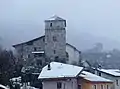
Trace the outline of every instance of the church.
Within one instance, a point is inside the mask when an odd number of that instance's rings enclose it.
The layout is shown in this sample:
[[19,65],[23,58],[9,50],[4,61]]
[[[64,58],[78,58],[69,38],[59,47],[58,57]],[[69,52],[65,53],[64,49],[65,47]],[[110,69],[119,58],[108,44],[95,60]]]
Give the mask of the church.
[[60,59],[62,62],[66,62],[70,64],[78,64],[79,61],[81,56],[81,52],[75,47],[68,43],[66,43],[66,28],[67,24],[65,19],[62,18],[55,15],[55,16],[49,18],[44,21],[45,23],[45,35],[42,36],[31,40],[26,42],[21,43],[13,45],[14,49],[15,48],[17,55],[17,56],[21,61],[25,61],[26,63],[26,65],[31,65],[35,64],[36,65],[41,66],[43,65],[45,61],[58,61],[59,63]]

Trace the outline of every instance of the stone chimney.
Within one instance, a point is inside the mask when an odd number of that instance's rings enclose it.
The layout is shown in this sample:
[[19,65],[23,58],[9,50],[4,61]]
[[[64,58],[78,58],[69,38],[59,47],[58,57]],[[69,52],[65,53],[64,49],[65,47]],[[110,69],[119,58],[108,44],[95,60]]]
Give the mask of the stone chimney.
[[49,62],[48,65],[48,70],[51,70],[51,67]]

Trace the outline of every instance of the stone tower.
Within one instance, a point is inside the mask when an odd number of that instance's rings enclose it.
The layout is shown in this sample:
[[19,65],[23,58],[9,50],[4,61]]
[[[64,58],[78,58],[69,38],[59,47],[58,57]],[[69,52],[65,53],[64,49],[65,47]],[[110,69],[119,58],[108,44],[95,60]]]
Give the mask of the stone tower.
[[60,59],[65,59],[66,57],[66,28],[65,30],[66,26],[66,20],[63,19],[57,16],[54,16],[46,20],[45,21],[45,54],[47,58],[51,60]]

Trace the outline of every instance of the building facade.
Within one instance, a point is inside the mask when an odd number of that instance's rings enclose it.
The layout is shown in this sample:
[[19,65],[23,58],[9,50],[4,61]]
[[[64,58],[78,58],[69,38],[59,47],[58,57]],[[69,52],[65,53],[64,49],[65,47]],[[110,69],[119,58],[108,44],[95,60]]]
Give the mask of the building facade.
[[55,16],[54,16],[46,20],[45,21],[45,53],[46,57],[52,60],[55,60],[56,58],[59,59],[66,59],[66,20],[63,19],[59,17]]
[[96,69],[95,72],[96,75],[109,79],[113,81],[113,89],[120,89],[120,70],[116,69]]
[[38,78],[40,80],[42,80],[43,88],[44,89],[114,89],[112,88],[113,86],[113,82],[111,80],[103,78],[94,74],[84,71],[83,67],[80,67],[72,65],[66,64],[55,62],[51,62],[49,67],[47,64],[42,70]]
[[74,62],[78,63],[81,54],[79,50],[73,46],[67,43],[66,42],[66,20],[63,19],[57,16],[54,16],[46,20],[45,21],[45,35],[34,39],[29,41],[14,45],[12,46],[15,48],[17,55],[17,56],[20,60],[22,64],[24,60],[26,63],[26,65],[31,65],[36,64],[34,65],[40,66],[47,60],[52,60],[50,61],[56,60],[57,60],[57,61],[62,59],[63,60],[67,60],[68,63],[72,63]]

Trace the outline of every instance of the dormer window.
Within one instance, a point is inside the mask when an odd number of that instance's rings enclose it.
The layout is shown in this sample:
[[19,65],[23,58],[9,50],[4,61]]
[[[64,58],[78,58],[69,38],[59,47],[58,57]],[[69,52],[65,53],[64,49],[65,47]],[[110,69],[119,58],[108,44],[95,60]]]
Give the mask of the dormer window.
[[50,27],[52,27],[52,23],[50,23]]

